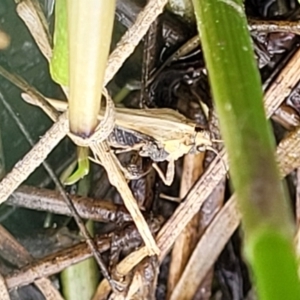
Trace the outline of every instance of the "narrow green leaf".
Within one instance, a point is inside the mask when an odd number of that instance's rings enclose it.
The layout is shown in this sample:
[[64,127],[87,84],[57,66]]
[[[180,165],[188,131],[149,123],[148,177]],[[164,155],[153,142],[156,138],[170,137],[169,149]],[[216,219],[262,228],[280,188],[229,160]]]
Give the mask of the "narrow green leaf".
[[[220,122],[220,127],[229,159],[230,171],[233,186],[236,192],[243,218],[242,221],[245,232],[245,246],[247,257],[253,269],[255,280],[257,284],[259,299],[265,300],[284,299],[298,299],[300,295],[300,287],[296,270],[296,259],[292,242],[292,233],[291,210],[288,203],[284,187],[280,180],[279,174],[274,156],[275,146],[274,138],[269,124],[266,119],[263,104],[263,97],[260,78],[254,57],[254,53],[242,1],[238,0],[193,0],[203,50],[215,103]],[[274,290],[278,292],[276,297]]]
[[67,18],[67,4],[66,0],[56,0],[55,9],[55,19],[54,42],[54,47],[52,56],[50,64],[50,73],[53,80],[59,84],[64,86],[68,86],[69,78],[68,79],[69,67],[69,60],[68,41]]

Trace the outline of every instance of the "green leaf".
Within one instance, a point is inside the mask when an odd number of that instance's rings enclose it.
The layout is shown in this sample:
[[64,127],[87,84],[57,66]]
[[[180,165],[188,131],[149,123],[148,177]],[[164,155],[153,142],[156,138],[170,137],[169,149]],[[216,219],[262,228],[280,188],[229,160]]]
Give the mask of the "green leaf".
[[67,18],[67,4],[66,0],[56,0],[55,13],[55,19],[54,42],[54,46],[53,53],[50,64],[50,73],[53,80],[59,84],[64,86],[68,86],[69,76],[68,77],[69,69],[69,62],[68,58],[69,54],[68,47],[68,41]]

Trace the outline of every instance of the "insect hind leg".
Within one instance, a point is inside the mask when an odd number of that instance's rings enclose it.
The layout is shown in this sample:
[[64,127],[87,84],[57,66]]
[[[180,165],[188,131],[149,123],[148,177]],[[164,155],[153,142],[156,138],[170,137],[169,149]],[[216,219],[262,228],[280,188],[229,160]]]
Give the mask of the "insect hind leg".
[[152,165],[154,169],[155,169],[159,176],[161,178],[165,185],[170,186],[172,183],[174,179],[175,171],[175,162],[172,160],[168,162],[168,164],[166,174],[164,174],[157,164],[158,163],[153,163]]

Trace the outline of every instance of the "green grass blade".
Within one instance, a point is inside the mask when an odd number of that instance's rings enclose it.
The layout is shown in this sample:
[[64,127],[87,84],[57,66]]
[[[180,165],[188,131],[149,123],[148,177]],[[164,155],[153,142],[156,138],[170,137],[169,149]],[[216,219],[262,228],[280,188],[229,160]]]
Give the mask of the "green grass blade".
[[[300,286],[298,281],[296,260],[292,244],[292,233],[291,212],[287,200],[284,187],[281,183],[274,156],[275,144],[269,123],[266,120],[263,104],[263,97],[259,73],[255,62],[251,39],[248,31],[246,18],[241,1],[237,0],[193,0],[199,30],[213,95],[220,121],[221,130],[229,157],[230,171],[233,185],[236,191],[243,218],[243,224],[246,236],[245,247],[247,257],[253,269],[254,276],[257,283],[259,299],[283,299],[281,295],[289,291],[284,299],[298,299],[300,295]],[[274,284],[276,284],[276,291],[283,291],[274,295]]]

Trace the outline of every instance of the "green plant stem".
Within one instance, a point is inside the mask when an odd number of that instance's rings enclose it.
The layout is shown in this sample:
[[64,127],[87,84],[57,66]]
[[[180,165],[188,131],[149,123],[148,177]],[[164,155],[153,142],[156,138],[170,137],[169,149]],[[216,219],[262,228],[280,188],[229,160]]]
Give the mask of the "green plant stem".
[[[213,95],[220,121],[220,127],[229,158],[230,170],[233,186],[236,191],[239,204],[243,217],[243,225],[246,237],[245,248],[248,259],[252,265],[258,289],[259,299],[281,299],[282,293],[276,296],[273,291],[289,292],[288,299],[298,299],[300,294],[300,287],[297,277],[296,259],[292,246],[292,233],[291,212],[286,197],[284,187],[280,180],[274,156],[275,145],[270,126],[266,119],[262,101],[263,97],[259,73],[255,62],[251,39],[247,27],[246,17],[243,10],[242,1],[238,0],[193,0],[199,30]],[[261,260],[272,253],[266,264]],[[278,262],[283,261],[287,263],[288,269]],[[276,284],[276,289],[272,288]]]
[[78,165],[76,171],[69,176],[69,177],[64,180],[64,184],[66,185],[70,185],[74,184],[79,180],[81,179],[89,173],[90,165],[88,156],[89,152],[89,148],[77,146],[77,157]]
[[100,108],[103,80],[106,67],[110,44],[114,19],[115,5],[115,0],[97,0],[81,1],[67,0],[67,5],[69,49],[69,108],[70,128],[72,132],[80,136],[88,136],[92,134],[97,124],[97,114]]
[[[98,269],[97,264],[94,258],[89,258],[79,263],[74,265],[67,268],[61,272],[61,277],[63,292],[64,296],[66,300],[74,300],[91,299],[91,298],[95,291],[98,283],[99,277],[99,273]],[[86,176],[84,179],[80,180],[78,188],[78,194],[82,196],[87,196],[89,190],[90,184],[90,177]],[[93,237],[93,228],[94,226],[93,221],[89,220],[86,225],[87,229]]]

